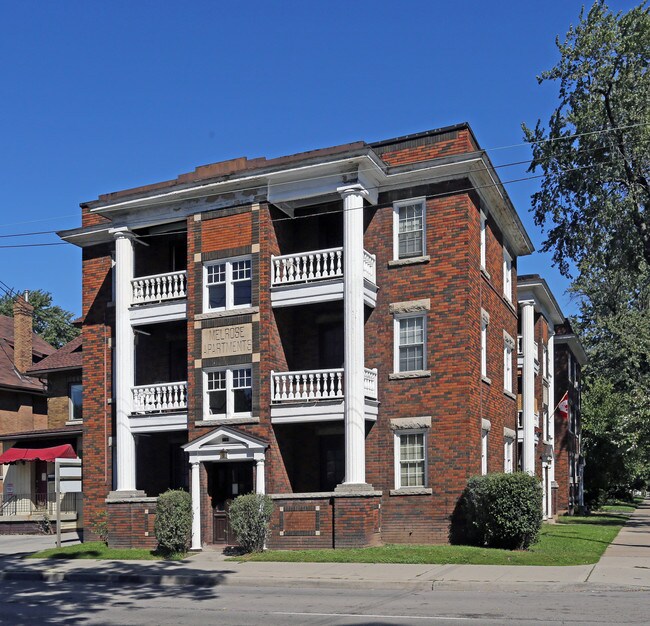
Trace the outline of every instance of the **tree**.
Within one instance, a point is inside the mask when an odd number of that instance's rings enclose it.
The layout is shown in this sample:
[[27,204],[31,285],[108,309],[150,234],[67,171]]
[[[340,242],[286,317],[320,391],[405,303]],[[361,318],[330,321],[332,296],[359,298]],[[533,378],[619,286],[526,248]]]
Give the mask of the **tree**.
[[553,252],[554,260],[564,274],[568,275],[571,260],[584,272],[593,263],[616,266],[636,273],[640,265],[650,266],[650,78],[647,73],[650,51],[650,14],[644,3],[625,14],[612,14],[605,3],[601,0],[594,4],[586,15],[583,8],[578,26],[569,28],[565,42],[555,39],[561,58],[557,65],[539,76],[538,82],[559,81],[559,105],[551,115],[548,131],[538,121],[534,130],[523,126],[526,140],[531,143],[533,157],[529,171],[541,170],[543,175],[541,189],[532,196],[535,222],[548,230],[542,250]]
[[542,173],[540,189],[531,197],[534,220],[547,234],[541,249],[552,252],[554,261],[564,275],[573,277],[571,291],[579,297],[580,314],[573,324],[581,336],[590,361],[584,371],[583,448],[588,458],[585,473],[587,496],[596,501],[604,496],[618,494],[650,479],[650,145],[650,78],[647,73],[650,54],[650,14],[645,2],[626,13],[612,14],[603,0],[598,0],[588,12],[581,11],[578,25],[569,29],[565,40],[555,39],[561,58],[554,67],[538,76],[538,82],[555,81],[559,84],[559,104],[551,115],[547,130],[539,120],[533,130],[523,125],[525,139],[530,142],[533,156],[529,171]]
[[[59,348],[78,336],[79,330],[72,325],[73,314],[52,303],[52,295],[42,290],[34,290],[29,293],[29,302],[34,308],[34,332],[54,347]],[[13,305],[16,297],[6,292],[0,299],[0,314],[13,317]]]

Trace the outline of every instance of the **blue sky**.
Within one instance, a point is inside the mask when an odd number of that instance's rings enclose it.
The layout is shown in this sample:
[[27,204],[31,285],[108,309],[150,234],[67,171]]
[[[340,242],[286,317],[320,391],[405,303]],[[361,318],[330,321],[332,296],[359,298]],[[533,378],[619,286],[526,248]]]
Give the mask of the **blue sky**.
[[[504,165],[529,158],[529,150],[522,143],[521,122],[546,121],[556,104],[556,86],[537,86],[536,75],[556,62],[555,37],[577,21],[581,3],[569,0],[476,2],[471,0],[452,2],[411,1],[249,2],[160,1],[7,2],[0,3],[0,190],[0,245],[57,242],[55,234],[16,238],[4,235],[71,228],[80,225],[79,202],[96,198],[98,194],[171,178],[198,165],[241,156],[276,156],[359,140],[373,141],[468,121],[495,164]],[[0,281],[18,290],[41,288],[52,292],[55,302],[78,315],[81,308],[81,253],[75,247],[62,245],[26,248],[0,248]],[[526,175],[523,166],[499,167],[499,172],[537,248],[544,239],[527,210],[538,180],[507,183]],[[576,311],[565,291],[567,285],[545,256],[538,253],[519,261],[519,272],[545,274],[565,313]],[[612,1],[610,8],[627,11],[637,3]]]

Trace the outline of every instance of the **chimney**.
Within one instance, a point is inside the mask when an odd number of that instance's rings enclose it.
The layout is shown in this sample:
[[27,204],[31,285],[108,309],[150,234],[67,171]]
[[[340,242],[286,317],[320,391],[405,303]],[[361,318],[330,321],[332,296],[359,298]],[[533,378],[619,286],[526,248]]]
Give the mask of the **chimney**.
[[17,296],[13,306],[14,322],[14,367],[21,373],[25,373],[27,369],[31,367],[33,362],[32,355],[33,319],[33,306],[28,303],[29,292],[25,291],[24,296]]

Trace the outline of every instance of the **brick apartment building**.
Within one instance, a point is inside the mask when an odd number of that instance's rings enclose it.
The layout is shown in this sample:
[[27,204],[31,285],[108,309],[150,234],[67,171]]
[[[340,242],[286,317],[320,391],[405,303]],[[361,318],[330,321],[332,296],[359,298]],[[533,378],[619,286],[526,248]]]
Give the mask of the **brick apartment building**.
[[566,320],[563,325],[556,329],[555,344],[555,391],[558,407],[555,416],[555,448],[556,468],[555,479],[557,483],[557,513],[578,513],[584,505],[584,459],[581,446],[581,429],[582,368],[587,361],[587,356],[579,339]]
[[112,545],[153,545],[154,497],[169,487],[188,487],[195,511],[191,547],[232,542],[225,511],[233,496],[252,491],[270,494],[276,502],[269,547],[367,546],[378,542],[446,542],[449,519],[469,475],[514,469],[517,422],[517,370],[513,363],[518,331],[516,258],[533,252],[532,244],[494,169],[467,123],[371,144],[360,142],[279,158],[236,159],[204,166],[173,180],[109,194],[82,205],[82,227],[61,233],[62,238],[83,248],[84,503],[87,536],[92,535],[92,520],[107,510]]
[[[33,332],[33,308],[23,296],[15,298],[12,318],[0,316],[1,349],[0,356],[0,477],[0,533],[28,533],[39,532],[38,522],[46,515],[54,516],[56,509],[54,494],[54,450],[69,446],[68,453],[81,454],[81,370],[82,366],[81,337],[57,350]],[[73,492],[65,496],[60,503],[64,528],[75,527],[81,516],[81,501]],[[24,459],[3,464],[3,460],[17,456]]]

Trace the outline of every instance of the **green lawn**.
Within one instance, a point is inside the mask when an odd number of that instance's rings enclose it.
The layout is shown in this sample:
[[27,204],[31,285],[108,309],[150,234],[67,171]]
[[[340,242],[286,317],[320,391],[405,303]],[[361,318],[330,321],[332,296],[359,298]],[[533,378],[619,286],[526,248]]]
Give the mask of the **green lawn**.
[[543,524],[539,541],[527,551],[513,551],[465,546],[437,545],[389,545],[373,548],[328,550],[268,551],[233,560],[305,562],[405,563],[416,564],[480,564],[503,565],[579,565],[595,563],[618,532],[627,519],[627,514],[600,513],[584,517],[560,517],[557,524]]
[[609,512],[626,512],[630,513],[634,511],[638,505],[642,502],[642,498],[635,498],[633,503],[631,502],[618,500],[606,505],[602,506],[602,511]]
[[108,547],[102,542],[88,542],[80,544],[43,550],[26,556],[26,558],[78,559],[117,560],[182,560],[185,556],[179,555],[169,557],[165,557],[151,550],[143,549],[114,549]]

